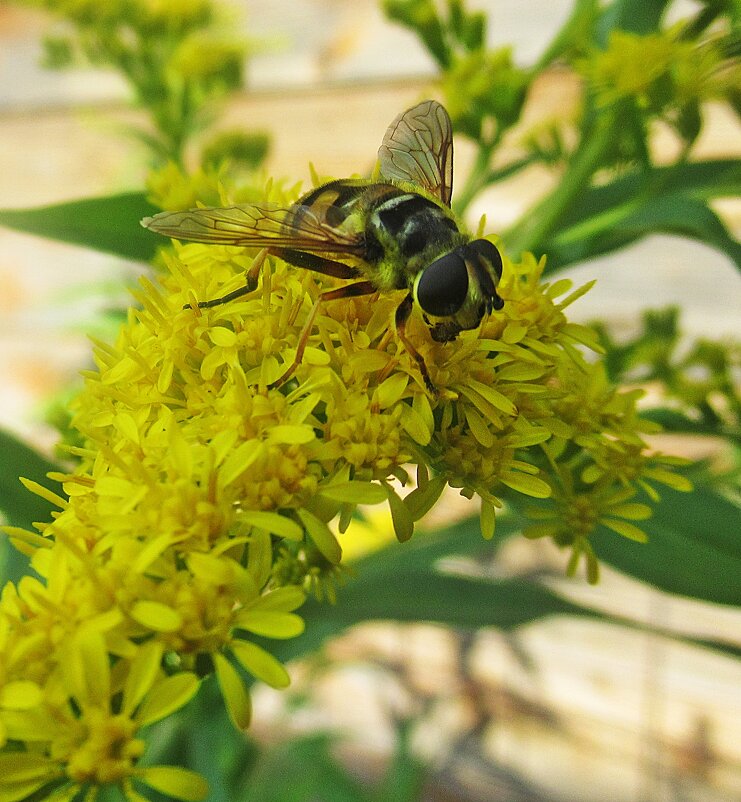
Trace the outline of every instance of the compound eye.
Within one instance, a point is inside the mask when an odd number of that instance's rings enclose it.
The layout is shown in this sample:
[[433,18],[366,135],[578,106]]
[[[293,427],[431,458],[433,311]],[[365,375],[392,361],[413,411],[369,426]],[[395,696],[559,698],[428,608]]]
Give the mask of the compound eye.
[[472,251],[486,260],[491,266],[498,277],[501,278],[503,265],[501,256],[498,250],[489,240],[480,239],[469,243],[468,248]]
[[423,311],[434,316],[447,316],[455,314],[460,308],[466,299],[468,291],[468,271],[464,260],[457,251],[453,251],[432,262],[420,275],[416,288],[416,299]]

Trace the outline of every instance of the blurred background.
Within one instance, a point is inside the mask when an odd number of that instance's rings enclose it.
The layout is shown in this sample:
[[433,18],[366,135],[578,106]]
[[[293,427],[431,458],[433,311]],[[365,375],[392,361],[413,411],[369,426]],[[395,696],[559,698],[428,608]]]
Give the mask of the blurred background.
[[[400,721],[410,752],[426,766],[422,800],[591,800],[727,802],[741,799],[741,664],[732,656],[611,622],[553,618],[506,633],[495,629],[466,634],[436,625],[368,623],[351,630],[294,669],[294,684],[288,693],[257,690],[252,737],[288,771],[302,771],[306,760],[325,771],[337,793],[316,799],[350,799],[347,775],[362,785],[378,781],[399,751]],[[241,129],[268,134],[264,173],[310,183],[310,161],[321,175],[368,174],[386,127],[396,114],[435,91],[436,63],[412,32],[386,19],[376,0],[223,0],[236,37],[248,39],[245,88],[226,98],[211,131]],[[130,88],[113,69],[80,68],[58,71],[45,68],[42,41],[50,31],[49,14],[26,6],[0,3],[0,209],[27,208],[144,188],[151,152],[121,129],[141,124],[145,113],[130,105]],[[50,405],[74,387],[80,370],[90,366],[89,334],[110,337],[142,264],[0,227],[0,425],[49,453],[59,434],[47,418]],[[662,233],[567,270],[580,283],[598,277],[597,286],[570,309],[580,323],[599,318],[619,338],[637,333],[642,309],[681,305],[683,337],[738,341],[741,330],[741,282],[728,256],[696,241]],[[563,559],[545,543],[511,542],[501,557],[506,568],[519,574],[556,571],[550,585],[581,604],[664,630],[741,646],[739,609],[671,596],[604,566],[602,582],[595,587],[561,577]],[[512,45],[517,64],[533,64],[572,10],[571,0],[487,0],[469,4],[487,14],[490,46]],[[485,213],[490,232],[509,226],[558,180],[552,171],[533,168],[478,195],[466,213],[471,226]],[[727,106],[710,103],[693,156],[706,159],[741,157],[741,126]],[[566,69],[541,74],[528,100],[527,121],[544,119],[577,101],[577,79]],[[712,205],[732,233],[741,232],[741,201],[721,198]],[[327,731],[336,735],[325,751],[292,751],[285,745]],[[456,172],[467,173],[475,153],[468,140],[456,141]],[[713,444],[689,440],[679,450],[693,458],[709,456]],[[670,15],[679,19],[700,5],[689,1],[673,3]],[[451,495],[443,519],[459,515],[464,501]],[[670,136],[657,132],[655,149],[675,147]]]

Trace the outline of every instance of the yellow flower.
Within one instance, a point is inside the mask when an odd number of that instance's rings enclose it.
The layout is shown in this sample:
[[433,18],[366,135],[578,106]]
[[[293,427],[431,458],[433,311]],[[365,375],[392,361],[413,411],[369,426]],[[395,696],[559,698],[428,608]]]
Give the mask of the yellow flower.
[[[166,677],[160,669],[162,646],[153,641],[138,648],[128,661],[121,661],[111,671],[108,652],[102,634],[89,630],[79,632],[60,647],[60,666],[48,683],[43,697],[36,705],[3,712],[3,724],[9,738],[33,746],[26,753],[12,752],[0,756],[0,794],[3,799],[20,799],[39,792],[61,794],[69,800],[84,789],[93,788],[92,799],[96,797],[95,788],[117,783],[131,800],[141,799],[131,783],[138,782],[181,799],[196,800],[206,797],[207,788],[201,776],[185,769],[165,766],[139,767],[137,763],[144,750],[144,742],[136,735],[141,728],[170,714],[188,701],[197,692],[198,680],[192,673],[181,673]],[[112,706],[111,699],[120,691],[120,705]]]
[[561,547],[570,547],[572,552],[567,571],[570,576],[575,573],[581,554],[585,556],[587,567],[587,577],[591,584],[599,580],[599,566],[589,538],[599,526],[603,526],[625,537],[640,542],[647,542],[647,534],[631,521],[644,520],[651,516],[651,509],[647,504],[632,501],[637,491],[632,487],[622,487],[611,482],[600,482],[586,488],[581,488],[567,468],[562,466],[553,484],[551,496],[545,505],[526,511],[529,517],[540,522],[528,526],[523,531],[524,536],[532,539],[549,537]]
[[622,99],[634,100],[643,108],[658,111],[670,105],[684,106],[688,104],[707,101],[733,91],[732,86],[738,83],[739,67],[731,62],[724,62],[720,45],[712,41],[699,43],[683,37],[684,27],[680,24],[666,31],[642,35],[620,30],[610,32],[607,49],[593,53],[578,63],[577,68],[590,80],[600,105],[606,106]]
[[[482,499],[482,533],[491,538],[500,498],[514,494],[543,499],[553,493],[553,517],[537,531],[588,553],[590,532],[598,522],[631,536],[626,519],[645,510],[627,499],[649,480],[668,481],[640,438],[634,393],[615,393],[598,367],[587,363],[582,349],[600,350],[591,331],[568,322],[564,310],[589,287],[572,290],[569,281],[541,282],[543,264],[527,254],[519,264],[505,258],[500,292],[505,308],[452,344],[435,342],[421,317],[411,316],[405,333],[427,363],[437,393],[427,390],[416,363],[394,334],[394,316],[400,293],[350,298],[320,306],[300,363],[284,386],[269,387],[293,362],[305,323],[321,290],[334,282],[268,257],[257,289],[227,304],[201,309],[194,303],[240,288],[255,256],[246,249],[177,243],[160,258],[164,272],[157,284],[146,280],[115,343],[96,343],[96,369],[86,372],[86,388],[75,401],[73,421],[86,446],[70,449],[81,460],[73,472],[59,476],[66,497],[29,485],[60,509],[35,532],[6,527],[13,542],[30,556],[36,575],[4,589],[0,604],[0,736],[28,750],[1,756],[0,797],[14,799],[54,784],[73,790],[116,783],[134,800],[133,783],[143,783],[180,798],[195,799],[205,790],[192,776],[167,767],[141,768],[139,728],[183,705],[198,686],[193,671],[215,673],[234,726],[247,727],[251,713],[245,673],[280,688],[289,684],[285,668],[254,638],[295,638],[304,628],[297,611],[308,592],[334,600],[336,583],[345,579],[342,549],[330,523],[345,533],[359,504],[387,504],[398,540],[411,538],[415,523],[436,501],[447,484]],[[264,194],[285,207],[297,197],[271,182]],[[401,500],[394,487],[416,470],[418,485]],[[577,492],[562,480],[577,465],[585,487]],[[182,177],[163,174],[159,194],[168,197],[168,179],[179,185]],[[231,200],[227,187],[210,186],[225,203]]]

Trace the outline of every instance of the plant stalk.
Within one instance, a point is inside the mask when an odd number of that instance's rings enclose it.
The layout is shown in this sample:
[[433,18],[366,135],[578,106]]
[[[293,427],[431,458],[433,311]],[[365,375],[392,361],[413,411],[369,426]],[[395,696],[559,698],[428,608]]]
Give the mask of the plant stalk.
[[524,251],[537,252],[546,240],[557,228],[564,214],[571,206],[578,195],[587,188],[594,173],[604,163],[605,157],[614,143],[616,118],[612,115],[597,123],[591,135],[585,134],[580,147],[555,190],[524,215],[522,220],[502,234],[508,253],[515,259]]

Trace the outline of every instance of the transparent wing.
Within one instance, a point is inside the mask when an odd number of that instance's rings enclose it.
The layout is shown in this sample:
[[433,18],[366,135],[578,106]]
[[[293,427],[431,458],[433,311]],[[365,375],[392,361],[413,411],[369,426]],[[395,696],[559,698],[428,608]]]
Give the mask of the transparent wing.
[[284,247],[314,253],[342,253],[362,257],[363,249],[362,233],[344,231],[327,223],[321,208],[297,205],[287,208],[266,206],[237,205],[222,208],[206,207],[176,212],[166,212],[142,219],[141,224],[148,229],[173,238],[211,244],[233,245],[247,247]]
[[378,153],[381,173],[385,178],[409,181],[421,186],[450,206],[453,178],[453,147],[452,126],[448,113],[441,104],[433,100],[426,100],[400,114],[389,126]]

